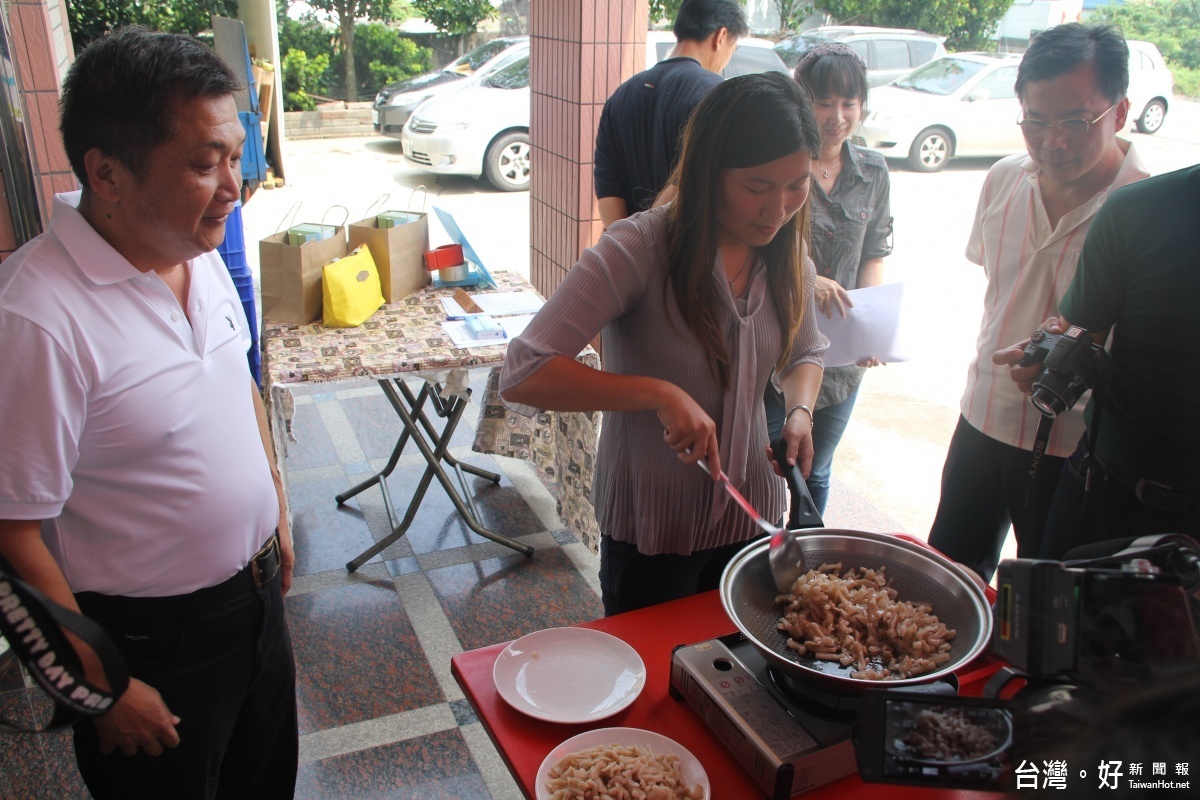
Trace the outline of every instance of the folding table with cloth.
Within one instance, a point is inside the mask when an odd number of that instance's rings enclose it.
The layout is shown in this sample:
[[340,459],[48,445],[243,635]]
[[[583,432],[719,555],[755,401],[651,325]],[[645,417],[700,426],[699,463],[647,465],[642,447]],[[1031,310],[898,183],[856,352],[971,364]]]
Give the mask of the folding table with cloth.
[[[290,386],[301,383],[377,380],[402,423],[402,432],[384,470],[336,497],[338,504],[378,484],[382,490],[392,532],[346,565],[352,572],[405,534],[435,477],[469,528],[480,535],[530,556],[533,548],[486,528],[479,519],[464,472],[498,483],[501,476],[457,460],[448,452],[449,442],[470,398],[469,373],[490,369],[473,451],[528,460],[555,483],[559,514],[565,524],[594,551],[598,548],[599,530],[589,501],[600,414],[545,412],[530,419],[504,408],[497,391],[499,367],[506,356],[507,340],[483,347],[458,348],[441,325],[447,314],[439,298],[452,296],[454,290],[430,286],[397,302],[385,304],[366,322],[355,328],[328,328],[317,322],[303,325],[266,321],[263,328],[264,378],[277,455],[281,462],[287,450],[293,407]],[[410,441],[427,463],[403,518],[393,508],[387,480]],[[497,292],[536,292],[519,274],[499,272],[494,274]],[[599,368],[599,356],[589,348],[579,355],[580,362]],[[433,417],[441,419],[440,431]]]

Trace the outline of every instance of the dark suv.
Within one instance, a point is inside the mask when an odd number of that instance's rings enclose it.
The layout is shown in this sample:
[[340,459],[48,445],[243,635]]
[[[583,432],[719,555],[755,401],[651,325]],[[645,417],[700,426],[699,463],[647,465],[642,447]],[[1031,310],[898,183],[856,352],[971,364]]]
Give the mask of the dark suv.
[[442,93],[455,90],[485,77],[523,57],[528,57],[529,43],[527,36],[493,38],[439,70],[389,85],[377,94],[373,105],[372,119],[375,132],[399,139],[411,112],[425,100]]

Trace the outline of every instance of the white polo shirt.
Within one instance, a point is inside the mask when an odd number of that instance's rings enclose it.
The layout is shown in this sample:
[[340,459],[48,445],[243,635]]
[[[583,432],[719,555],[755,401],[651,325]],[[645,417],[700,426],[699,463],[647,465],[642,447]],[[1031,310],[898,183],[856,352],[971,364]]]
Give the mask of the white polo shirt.
[[43,520],[42,534],[73,590],[137,596],[177,595],[220,583],[242,568],[277,526],[278,503],[251,400],[251,378],[245,356],[250,337],[240,300],[220,256],[212,251],[190,262],[189,322],[169,288],[155,273],[141,273],[111,247],[77,211],[79,192],[56,196],[50,228],[0,265],[0,442],[0,519]]
[[[1040,415],[1008,375],[1008,367],[992,364],[992,353],[1027,338],[1047,317],[1058,314],[1058,304],[1074,276],[1083,242],[1094,215],[1112,191],[1149,175],[1133,144],[1119,139],[1120,145],[1129,147],[1112,185],[1063,217],[1052,230],[1040,193],[1037,167],[1025,152],[1004,158],[990,169],[982,189],[974,223],[966,251],[967,259],[984,267],[988,283],[976,355],[970,366],[960,409],[966,421],[985,434],[1009,445],[1032,450]],[[1087,402],[1083,398],[1067,413],[1057,417],[1046,452],[1054,456],[1068,456],[1076,447],[1085,429],[1082,412]]]

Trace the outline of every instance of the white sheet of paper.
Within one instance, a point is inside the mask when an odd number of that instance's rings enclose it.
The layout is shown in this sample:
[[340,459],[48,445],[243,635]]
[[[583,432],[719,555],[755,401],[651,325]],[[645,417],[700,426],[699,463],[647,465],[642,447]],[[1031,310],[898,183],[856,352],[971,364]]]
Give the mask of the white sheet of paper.
[[[518,292],[501,292],[476,294],[471,297],[486,315],[501,316],[533,313],[540,309],[544,303],[536,293],[527,291]],[[440,297],[448,318],[455,319],[463,317],[467,312],[451,297]]]
[[835,310],[832,320],[817,310],[818,327],[830,341],[830,347],[824,355],[824,367],[847,366],[872,356],[886,363],[912,360],[912,349],[901,323],[905,286],[902,282],[849,291],[853,307],[848,309],[845,319]]
[[468,330],[465,321],[455,320],[442,321],[441,325],[456,347],[465,348],[487,347],[507,344],[514,338],[521,334],[533,318],[533,314],[499,317],[495,320],[507,333],[507,339],[475,339]]

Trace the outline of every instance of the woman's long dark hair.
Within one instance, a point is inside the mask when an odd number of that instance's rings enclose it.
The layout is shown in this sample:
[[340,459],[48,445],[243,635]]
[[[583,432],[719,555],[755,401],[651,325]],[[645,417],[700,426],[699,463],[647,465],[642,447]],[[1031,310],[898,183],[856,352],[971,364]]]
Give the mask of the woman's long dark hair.
[[[807,94],[788,76],[771,72],[731,78],[714,88],[694,110],[685,129],[681,155],[670,182],[679,188],[668,214],[668,279],[685,325],[698,337],[722,386],[728,386],[730,360],[718,284],[711,275],[717,254],[718,210],[721,170],[758,166],[801,151],[819,156],[821,135]],[[783,367],[805,310],[802,254],[809,236],[809,212],[807,202],[760,252],[766,266],[770,290],[785,335],[776,368]]]

